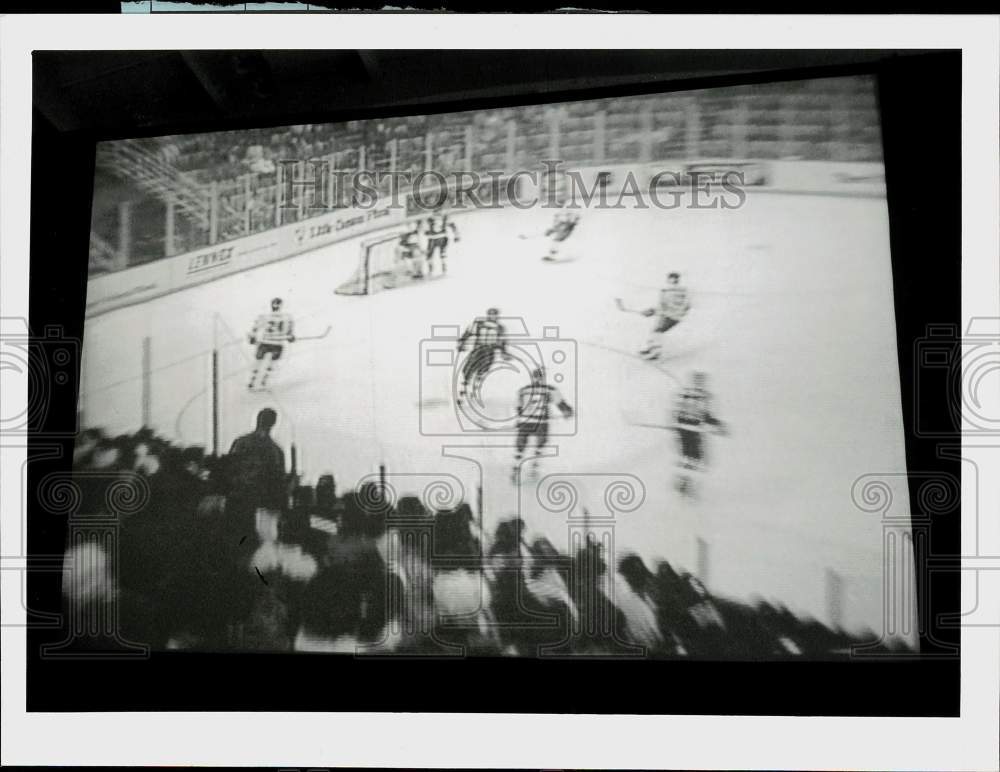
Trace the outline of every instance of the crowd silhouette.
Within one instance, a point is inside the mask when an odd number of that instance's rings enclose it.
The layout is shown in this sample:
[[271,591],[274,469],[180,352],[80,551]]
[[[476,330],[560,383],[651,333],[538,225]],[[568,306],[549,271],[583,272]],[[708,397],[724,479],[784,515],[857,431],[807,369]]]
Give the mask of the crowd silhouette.
[[[111,438],[92,428],[79,436],[74,459],[79,504],[71,517],[63,584],[65,603],[74,614],[114,606],[118,629],[77,636],[76,646],[106,648],[112,639],[146,645],[155,650],[326,652],[356,655],[683,657],[721,659],[841,658],[849,655],[852,645],[873,643],[876,634],[851,635],[762,600],[752,604],[715,596],[695,577],[663,561],[651,566],[638,554],[610,555],[596,538],[568,554],[546,539],[529,539],[526,524],[514,515],[484,534],[469,504],[432,512],[416,495],[387,500],[377,482],[339,493],[331,474],[305,486],[295,476],[269,477],[253,457],[256,452],[273,467],[277,463],[268,437],[270,415],[253,432],[235,443],[232,452],[216,457],[198,448],[179,448],[148,430]],[[73,524],[96,517],[114,524],[112,541],[74,537]],[[116,511],[111,489],[134,488],[127,512]]]

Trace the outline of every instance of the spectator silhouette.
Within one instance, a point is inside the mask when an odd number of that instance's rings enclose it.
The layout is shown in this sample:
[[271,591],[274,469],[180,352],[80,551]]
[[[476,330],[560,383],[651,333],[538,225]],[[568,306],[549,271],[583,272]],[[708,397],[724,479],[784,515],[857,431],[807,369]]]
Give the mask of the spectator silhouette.
[[[337,517],[338,529],[284,531],[258,547],[253,520],[258,509],[288,511],[284,454],[269,434],[277,419],[273,410],[262,410],[255,431],[234,441],[230,455],[205,457],[203,448],[176,448],[147,429],[113,438],[96,429],[84,433],[74,460],[80,496],[74,515],[119,516],[116,549],[77,540],[66,551],[63,582],[64,618],[118,623],[119,627],[73,631],[72,646],[111,652],[138,642],[158,649],[317,651],[447,656],[457,647],[472,656],[683,656],[722,660],[823,659],[850,656],[852,643],[868,643],[876,633],[833,629],[771,601],[744,602],[711,593],[697,578],[660,561],[652,572],[638,554],[625,554],[613,565],[608,547],[591,538],[569,556],[543,538],[525,542],[526,524],[518,518],[500,522],[491,538],[483,535],[468,503],[433,513],[415,496],[402,496],[396,505],[373,482],[338,497],[332,477],[320,478],[315,489],[299,487],[299,513]],[[908,651],[904,643],[881,644],[883,652]],[[122,490],[121,484],[134,485],[133,498],[120,501]],[[234,531],[236,514],[245,518],[246,527]]]
[[436,636],[439,641],[459,646],[469,653],[492,653],[498,644],[493,617],[490,610],[491,602],[489,587],[482,574],[474,565],[481,552],[481,544],[472,529],[474,519],[469,505],[464,503],[454,509],[438,511],[435,518],[433,589],[436,623]]
[[522,573],[524,593],[523,600],[525,609],[538,617],[521,632],[518,652],[525,656],[543,656],[566,645],[571,635],[571,625],[579,619],[579,613],[570,596],[566,581],[568,573],[568,562],[547,539],[539,538],[533,542],[528,553],[528,561]]
[[648,653],[656,653],[663,649],[663,638],[658,626],[657,609],[650,590],[653,577],[639,556],[631,553],[619,560],[619,570],[615,577],[614,586],[614,603],[623,612],[628,628],[627,638],[645,647]]
[[573,602],[580,614],[580,636],[575,636],[570,645],[578,653],[592,654],[635,653],[635,647],[625,644],[625,635],[628,629],[627,618],[614,602],[614,576],[609,576],[605,555],[605,547],[588,535],[585,546],[579,548],[571,559],[569,589]]
[[228,459],[228,471],[229,487],[227,498],[227,507],[242,535],[253,535],[256,509],[263,508],[280,512],[286,508],[287,500],[284,453],[278,444],[271,438],[270,433],[277,420],[276,412],[270,408],[264,408],[257,415],[255,430],[238,438],[233,442]]

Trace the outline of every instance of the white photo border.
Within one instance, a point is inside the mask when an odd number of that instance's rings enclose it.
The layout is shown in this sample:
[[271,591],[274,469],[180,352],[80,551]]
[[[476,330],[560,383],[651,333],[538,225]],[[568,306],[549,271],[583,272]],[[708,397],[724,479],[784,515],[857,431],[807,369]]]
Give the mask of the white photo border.
[[[3,764],[365,766],[399,767],[684,768],[996,769],[1000,754],[996,729],[1000,724],[1000,623],[962,629],[960,718],[918,718],[310,713],[160,713],[46,714],[25,712],[25,643],[21,580],[23,567],[22,478],[27,448],[3,441],[0,498],[3,567],[2,693]],[[28,318],[30,163],[32,102],[31,59],[32,50],[173,49],[407,49],[420,48],[595,49],[661,49],[678,42],[686,49],[962,49],[963,328],[971,317],[1000,318],[1000,199],[998,195],[1000,74],[1000,23],[996,16],[745,16],[340,14],[308,15],[171,14],[152,16],[5,16],[0,28],[0,316]],[[976,490],[977,478],[987,484],[1000,478],[995,452],[990,467],[963,476],[962,541],[965,564],[987,567],[962,572],[962,609],[1000,607],[1000,531],[989,517],[999,511],[996,491]],[[27,404],[27,379],[5,387],[6,413]],[[1000,416],[1000,393],[980,412]],[[432,742],[446,731],[448,743]],[[963,453],[975,442],[965,437]]]

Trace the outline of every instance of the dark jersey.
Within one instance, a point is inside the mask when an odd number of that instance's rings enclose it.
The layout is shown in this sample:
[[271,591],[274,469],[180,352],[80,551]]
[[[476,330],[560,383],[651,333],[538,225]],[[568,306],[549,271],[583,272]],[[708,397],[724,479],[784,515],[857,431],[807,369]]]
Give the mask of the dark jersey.
[[534,382],[519,389],[517,401],[518,424],[536,424],[548,422],[552,417],[553,408],[558,408],[563,415],[567,417],[572,414],[572,409],[556,387],[543,383]]
[[579,220],[579,215],[574,212],[558,213],[553,224],[548,232],[555,240],[560,241],[565,240],[573,231]]
[[443,217],[437,216],[428,219],[427,237],[436,238],[458,235],[454,224],[446,220]]
[[691,430],[697,430],[706,425],[719,425],[718,420],[712,415],[709,394],[705,389],[698,387],[690,387],[683,390],[677,399],[674,416],[676,424],[680,428]]
[[473,350],[477,350],[485,348],[495,349],[505,352],[505,328],[499,321],[495,321],[488,318],[477,318],[464,332],[459,341],[459,350],[463,350],[470,339]]

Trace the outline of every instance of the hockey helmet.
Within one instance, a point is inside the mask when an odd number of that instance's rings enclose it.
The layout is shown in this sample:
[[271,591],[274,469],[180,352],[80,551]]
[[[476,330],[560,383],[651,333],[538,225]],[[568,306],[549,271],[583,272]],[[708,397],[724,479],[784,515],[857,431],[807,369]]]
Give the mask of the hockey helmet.
[[679,281],[680,277],[680,273],[676,272],[669,272],[667,279],[673,282]]

